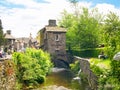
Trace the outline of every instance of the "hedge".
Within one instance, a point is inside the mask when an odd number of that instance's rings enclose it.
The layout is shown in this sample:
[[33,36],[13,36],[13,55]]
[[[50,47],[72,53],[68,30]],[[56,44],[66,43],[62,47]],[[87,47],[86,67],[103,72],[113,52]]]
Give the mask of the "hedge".
[[97,58],[99,54],[103,51],[103,48],[98,48],[94,49],[84,49],[78,50],[80,49],[75,50],[77,49],[72,50],[72,53],[73,55],[85,58],[89,58],[92,57]]

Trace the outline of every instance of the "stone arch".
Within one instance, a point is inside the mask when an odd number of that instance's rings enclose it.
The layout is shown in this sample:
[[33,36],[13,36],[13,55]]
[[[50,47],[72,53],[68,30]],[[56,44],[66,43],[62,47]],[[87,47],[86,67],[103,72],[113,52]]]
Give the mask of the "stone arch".
[[69,63],[67,61],[60,59],[55,59],[54,61],[53,59],[54,66],[60,68],[69,68]]

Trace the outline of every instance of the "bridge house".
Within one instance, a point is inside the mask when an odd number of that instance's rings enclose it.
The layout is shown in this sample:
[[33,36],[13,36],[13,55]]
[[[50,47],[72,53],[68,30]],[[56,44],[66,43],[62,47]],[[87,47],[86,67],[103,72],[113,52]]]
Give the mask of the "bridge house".
[[39,34],[40,38],[39,36],[40,40],[40,48],[41,48],[46,51],[50,53],[53,57],[55,59],[59,59],[66,60],[66,49],[65,51],[66,47],[66,34],[65,36],[66,32],[66,29],[64,28],[58,27],[56,24],[56,20],[49,20],[49,24],[47,25],[39,31]]

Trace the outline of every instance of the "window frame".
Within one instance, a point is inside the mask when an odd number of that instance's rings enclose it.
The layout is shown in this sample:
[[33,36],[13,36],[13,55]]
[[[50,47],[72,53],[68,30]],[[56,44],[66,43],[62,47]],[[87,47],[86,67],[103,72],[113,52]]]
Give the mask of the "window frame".
[[60,39],[59,40],[60,36],[59,34],[55,34],[55,41],[59,41]]

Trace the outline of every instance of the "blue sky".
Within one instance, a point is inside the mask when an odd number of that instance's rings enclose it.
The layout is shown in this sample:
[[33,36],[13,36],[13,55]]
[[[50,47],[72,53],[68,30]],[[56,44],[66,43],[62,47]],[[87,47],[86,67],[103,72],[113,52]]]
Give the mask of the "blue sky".
[[[95,6],[97,4],[103,4],[104,3],[113,5],[117,8],[120,8],[120,0],[79,0],[79,2],[86,2],[90,3],[88,2],[92,3],[92,6]],[[0,6],[4,6],[8,8],[25,8],[25,6],[24,5],[16,4],[8,2],[6,2],[10,0],[0,0]],[[49,3],[49,1],[45,0],[34,0],[35,2],[40,3]],[[67,1],[69,0],[65,0]]]
[[120,0],[80,0],[78,1],[83,1],[92,2],[95,7],[96,4],[100,4],[105,3],[114,5],[116,7],[120,7]]
[[[74,10],[71,7],[70,2],[69,4],[68,0],[0,0],[0,18],[2,21],[3,29],[5,33],[7,29],[8,30],[12,30],[12,32],[13,36],[18,37],[29,37],[29,34],[32,33],[33,37],[35,37],[38,31],[46,25],[48,24],[48,20],[51,19],[60,19],[61,13],[64,9],[68,11],[68,12],[72,12]],[[99,12],[106,14],[110,11],[112,11],[120,15],[120,0],[79,0],[79,7],[96,8],[98,8]]]

